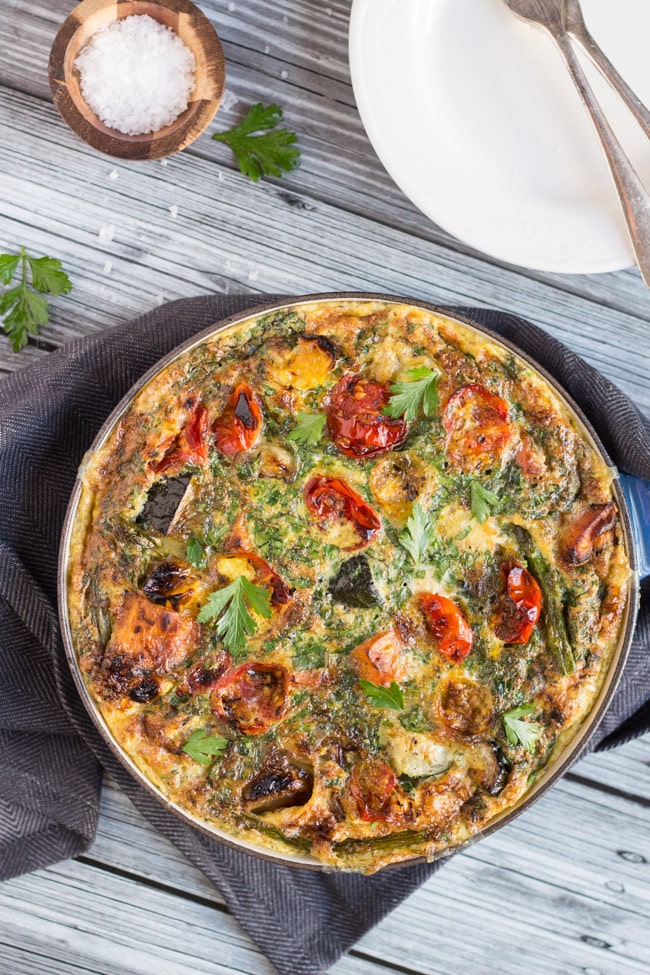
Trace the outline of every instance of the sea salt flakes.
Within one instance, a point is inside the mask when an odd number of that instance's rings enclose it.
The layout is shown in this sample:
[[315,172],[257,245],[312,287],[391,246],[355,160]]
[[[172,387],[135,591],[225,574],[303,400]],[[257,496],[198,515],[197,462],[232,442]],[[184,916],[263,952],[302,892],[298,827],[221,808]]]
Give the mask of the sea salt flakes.
[[194,86],[196,65],[194,55],[175,32],[146,14],[136,14],[116,21],[97,32],[75,60],[80,75],[81,91],[84,99],[105,125],[129,135],[152,133],[170,124],[187,109]]

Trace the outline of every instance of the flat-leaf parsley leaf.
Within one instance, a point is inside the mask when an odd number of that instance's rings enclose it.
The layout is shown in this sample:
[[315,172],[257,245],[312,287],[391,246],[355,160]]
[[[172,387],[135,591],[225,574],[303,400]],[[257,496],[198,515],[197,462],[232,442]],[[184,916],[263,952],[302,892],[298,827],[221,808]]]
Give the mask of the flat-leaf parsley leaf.
[[0,316],[3,320],[3,327],[9,338],[14,352],[18,352],[27,344],[29,335],[38,336],[41,327],[47,325],[49,320],[49,308],[47,299],[42,296],[46,293],[56,296],[69,293],[73,285],[58,259],[48,257],[34,258],[27,254],[22,245],[18,255],[0,254],[0,283],[7,289],[19,268],[20,274],[18,285],[4,292],[0,298]]
[[281,177],[282,173],[294,170],[299,164],[300,152],[296,145],[297,135],[285,128],[275,128],[283,116],[281,108],[275,104],[264,106],[261,102],[252,106],[239,124],[228,131],[213,134],[212,138],[228,145],[234,154],[241,172],[253,181],[257,181],[263,176]]
[[246,637],[254,634],[257,629],[257,623],[251,615],[250,610],[265,618],[270,618],[272,614],[269,590],[256,585],[242,575],[227,586],[210,594],[200,611],[197,618],[200,623],[216,620],[216,631],[230,652],[236,653],[244,648]]
[[213,758],[222,754],[228,744],[228,740],[221,736],[209,736],[207,731],[203,729],[197,729],[189,738],[181,749],[194,760],[202,765],[207,766],[211,764]]
[[502,716],[507,739],[513,745],[521,744],[529,752],[533,752],[538,739],[541,733],[541,728],[537,723],[520,720],[531,714],[534,709],[533,705],[529,703],[511,709]]
[[473,479],[470,485],[470,503],[472,516],[481,524],[485,522],[490,513],[490,509],[498,504],[500,500],[499,496],[494,492],[486,488],[477,480]]
[[389,401],[382,411],[384,415],[395,418],[402,417],[407,421],[411,421],[417,418],[421,409],[424,416],[430,416],[438,409],[438,401],[437,382],[440,374],[424,366],[409,369],[406,373],[407,381],[401,381],[390,385],[390,397]]
[[398,538],[400,543],[410,554],[417,569],[418,568],[433,537],[433,526],[430,516],[416,500],[413,505],[411,516],[407,519],[406,528],[399,533]]
[[287,434],[287,439],[303,444],[310,445],[317,443],[321,439],[326,421],[326,415],[317,413],[313,414],[299,412],[296,417],[296,426]]
[[188,561],[196,568],[200,569],[200,568],[204,567],[206,559],[206,548],[200,540],[193,536],[188,539],[186,546],[186,553]]
[[396,710],[404,710],[404,706],[403,691],[395,681],[392,681],[388,688],[381,685],[377,685],[365,679],[360,679],[361,688],[371,704],[376,707],[386,708]]

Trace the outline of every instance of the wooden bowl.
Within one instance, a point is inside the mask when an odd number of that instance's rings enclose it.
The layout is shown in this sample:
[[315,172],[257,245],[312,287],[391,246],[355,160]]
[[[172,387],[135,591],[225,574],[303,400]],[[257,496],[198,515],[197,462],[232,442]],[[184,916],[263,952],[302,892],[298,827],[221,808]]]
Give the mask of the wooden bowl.
[[[93,148],[112,156],[133,160],[158,159],[182,150],[204,131],[217,111],[225,85],[225,61],[220,41],[208,18],[189,0],[82,0],[72,11],[61,27],[52,46],[49,64],[49,80],[55,106],[71,129]],[[79,72],[74,63],[81,50],[100,28],[134,14],[148,15],[160,23],[173,29],[193,53],[196,61],[196,82],[189,106],[173,123],[153,133],[138,135],[127,135],[105,125],[86,103],[81,94]]]

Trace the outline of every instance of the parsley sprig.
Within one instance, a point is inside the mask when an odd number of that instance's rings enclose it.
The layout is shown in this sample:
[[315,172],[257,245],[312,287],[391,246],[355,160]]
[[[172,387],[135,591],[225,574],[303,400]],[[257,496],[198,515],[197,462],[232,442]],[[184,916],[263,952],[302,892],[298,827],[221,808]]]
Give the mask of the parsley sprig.
[[181,749],[192,759],[202,765],[206,766],[210,765],[214,757],[221,755],[227,746],[228,742],[227,739],[221,736],[210,736],[206,730],[202,729],[197,729],[189,738]]
[[318,413],[315,414],[299,412],[296,417],[296,426],[287,434],[287,439],[303,444],[312,445],[318,443],[321,439],[326,421],[326,415]]
[[410,368],[406,373],[407,381],[401,381],[390,385],[390,399],[382,411],[384,415],[395,418],[402,417],[407,421],[415,420],[421,411],[425,416],[431,416],[438,408],[439,403],[438,398],[437,385],[439,374],[425,366]]
[[27,344],[29,335],[37,336],[41,328],[49,323],[49,310],[48,301],[43,295],[47,293],[57,296],[71,292],[72,284],[60,261],[46,256],[35,259],[28,254],[22,245],[18,255],[4,254],[0,255],[0,283],[7,289],[19,270],[19,278],[17,286],[5,291],[0,298],[0,316],[3,320],[3,327],[11,342],[13,351],[18,352]]
[[241,172],[255,182],[263,176],[281,177],[283,172],[290,172],[298,166],[300,157],[300,150],[296,147],[297,135],[285,128],[275,128],[284,116],[281,109],[276,103],[265,106],[260,102],[252,106],[238,125],[227,131],[213,134],[212,138],[229,146],[234,154]]
[[486,488],[477,479],[472,479],[470,486],[470,504],[472,516],[482,525],[490,514],[491,509],[499,503],[501,499],[496,493]]
[[423,558],[433,538],[434,529],[430,514],[423,509],[419,502],[415,501],[412,508],[412,514],[408,519],[405,527],[399,534],[398,539],[403,548],[410,554],[416,567],[419,568]]
[[265,618],[270,618],[272,614],[269,591],[253,583],[241,574],[229,585],[212,593],[201,609],[197,618],[199,622],[208,622],[216,620],[216,631],[230,652],[236,653],[244,648],[247,636],[251,636],[257,631],[257,623],[251,614],[251,610]]
[[533,713],[534,707],[531,702],[514,708],[503,714],[503,721],[507,739],[510,744],[516,745],[520,744],[529,752],[533,752],[538,739],[541,733],[541,728],[537,723],[521,720]]
[[371,704],[376,707],[398,710],[404,710],[404,704],[403,691],[395,681],[392,681],[388,688],[381,685],[377,685],[365,679],[360,679],[361,688]]
[[207,551],[205,546],[196,536],[191,536],[188,540],[186,546],[186,551],[187,559],[195,568],[199,569],[205,567]]

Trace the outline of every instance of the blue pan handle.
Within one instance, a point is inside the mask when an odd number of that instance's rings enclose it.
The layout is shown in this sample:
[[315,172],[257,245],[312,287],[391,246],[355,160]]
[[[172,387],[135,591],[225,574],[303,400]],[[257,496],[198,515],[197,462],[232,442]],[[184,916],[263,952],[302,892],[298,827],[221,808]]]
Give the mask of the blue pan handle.
[[632,532],[636,549],[639,575],[641,579],[650,576],[650,480],[621,473],[620,478],[621,485],[628,505],[632,526]]

